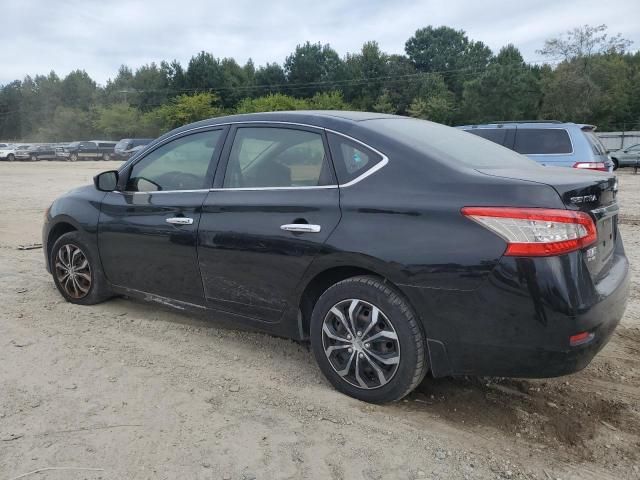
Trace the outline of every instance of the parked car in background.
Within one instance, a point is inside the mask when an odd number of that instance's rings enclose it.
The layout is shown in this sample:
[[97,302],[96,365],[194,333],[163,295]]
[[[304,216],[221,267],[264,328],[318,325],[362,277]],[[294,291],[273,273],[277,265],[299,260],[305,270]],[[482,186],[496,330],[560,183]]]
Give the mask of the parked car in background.
[[54,201],[47,212],[42,237],[46,264],[61,295],[70,303],[93,305],[116,295],[134,297],[310,342],[321,371],[338,390],[359,399],[379,403],[400,399],[416,387],[430,369],[433,376],[466,375],[533,377],[557,376],[583,369],[610,338],[624,312],[629,289],[629,265],[618,230],[617,180],[613,174],[542,166],[528,158],[464,132],[432,122],[376,113],[299,111],[241,115],[206,120],[171,131],[116,169],[96,175],[94,184],[72,190]]
[[109,160],[113,155],[116,142],[110,141],[104,141],[95,140],[91,141],[83,141],[70,143],[65,146],[56,148],[56,156],[67,159],[71,161],[84,160]]
[[3,147],[0,147],[0,160],[5,161],[14,161],[15,159],[15,150],[16,146],[12,144],[7,144]]
[[526,121],[500,122],[477,125],[468,125],[456,127],[525,155],[545,166],[555,166],[604,171],[613,171],[614,163],[609,157],[603,144],[594,133],[596,127],[592,125],[559,122],[560,121]]
[[[119,160],[125,160],[129,158],[133,152],[134,147],[140,147],[145,146],[152,142],[154,140],[150,138],[134,138],[132,139],[122,139],[115,145],[113,158]],[[139,148],[135,151],[141,150]]]
[[14,155],[14,159],[22,161],[30,159],[29,150],[34,146],[30,145],[20,145],[15,148]]
[[640,144],[636,144],[629,147],[617,151],[611,152],[610,156],[615,165],[614,168],[633,166],[640,165]]
[[25,150],[16,154],[16,158],[21,159],[34,161],[43,160],[51,160],[56,158],[55,146],[51,145],[32,145]]

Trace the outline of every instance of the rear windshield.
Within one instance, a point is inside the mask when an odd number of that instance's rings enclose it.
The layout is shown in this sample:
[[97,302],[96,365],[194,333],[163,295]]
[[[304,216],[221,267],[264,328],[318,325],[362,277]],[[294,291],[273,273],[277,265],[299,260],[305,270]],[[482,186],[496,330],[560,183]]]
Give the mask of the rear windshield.
[[524,128],[518,128],[516,131],[514,150],[519,153],[524,154],[567,154],[572,153],[572,144],[568,132],[563,129],[556,129],[544,128],[540,129]]
[[464,130],[473,134],[491,141],[500,145],[504,145],[506,138],[507,130],[503,128],[502,129],[494,128],[485,128],[479,129],[475,128],[477,129]]
[[378,119],[366,121],[367,126],[383,135],[391,137],[427,155],[438,157],[447,162],[451,161],[472,168],[494,168],[517,167],[525,168],[540,165],[534,161],[496,144],[461,130],[422,120],[405,118],[396,118],[392,119]]
[[599,138],[594,134],[592,130],[582,130],[588,141],[595,155],[606,155],[607,153],[606,148]]

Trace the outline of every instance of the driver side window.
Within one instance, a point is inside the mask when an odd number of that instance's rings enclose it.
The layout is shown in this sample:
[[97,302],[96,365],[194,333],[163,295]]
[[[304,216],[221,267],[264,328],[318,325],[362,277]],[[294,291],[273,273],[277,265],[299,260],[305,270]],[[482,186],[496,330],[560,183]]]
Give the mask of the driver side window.
[[125,190],[135,192],[143,192],[185,190],[196,190],[209,188],[211,181],[209,167],[220,139],[221,130],[197,133],[176,139],[152,151],[133,166]]

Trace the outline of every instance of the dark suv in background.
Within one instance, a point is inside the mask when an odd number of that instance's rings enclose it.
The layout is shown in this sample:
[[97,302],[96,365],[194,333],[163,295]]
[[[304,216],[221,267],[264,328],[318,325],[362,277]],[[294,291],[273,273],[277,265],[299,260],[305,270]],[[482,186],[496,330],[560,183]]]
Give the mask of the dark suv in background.
[[117,142],[109,141],[104,141],[95,140],[91,141],[87,141],[73,142],[65,146],[56,148],[56,156],[59,157],[65,158],[72,161],[83,160],[110,160],[114,154],[114,148]]
[[131,139],[122,139],[115,145],[113,158],[119,160],[126,160],[135,153],[141,149],[135,147],[142,147],[147,145],[154,140],[150,138],[133,138]]
[[592,125],[569,123],[551,120],[540,121],[499,122],[487,124],[459,126],[459,128],[525,155],[545,166],[556,166],[605,171],[612,171],[615,163],[610,159],[604,146],[595,134],[596,127]]

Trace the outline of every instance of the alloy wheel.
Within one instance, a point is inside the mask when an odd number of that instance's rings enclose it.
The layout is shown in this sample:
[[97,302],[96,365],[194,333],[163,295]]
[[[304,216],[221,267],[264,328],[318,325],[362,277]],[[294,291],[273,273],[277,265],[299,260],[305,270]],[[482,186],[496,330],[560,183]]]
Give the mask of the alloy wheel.
[[322,327],[322,342],[325,354],[335,372],[351,385],[364,389],[375,389],[383,386],[391,380],[397,371],[400,361],[400,346],[397,334],[390,320],[379,308],[368,302],[358,299],[347,299],[339,302],[331,308],[325,317]]
[[87,258],[83,252],[78,246],[71,244],[65,244],[59,248],[55,261],[55,273],[59,284],[69,296],[75,299],[80,299],[87,295],[91,287],[92,280],[90,264]]

